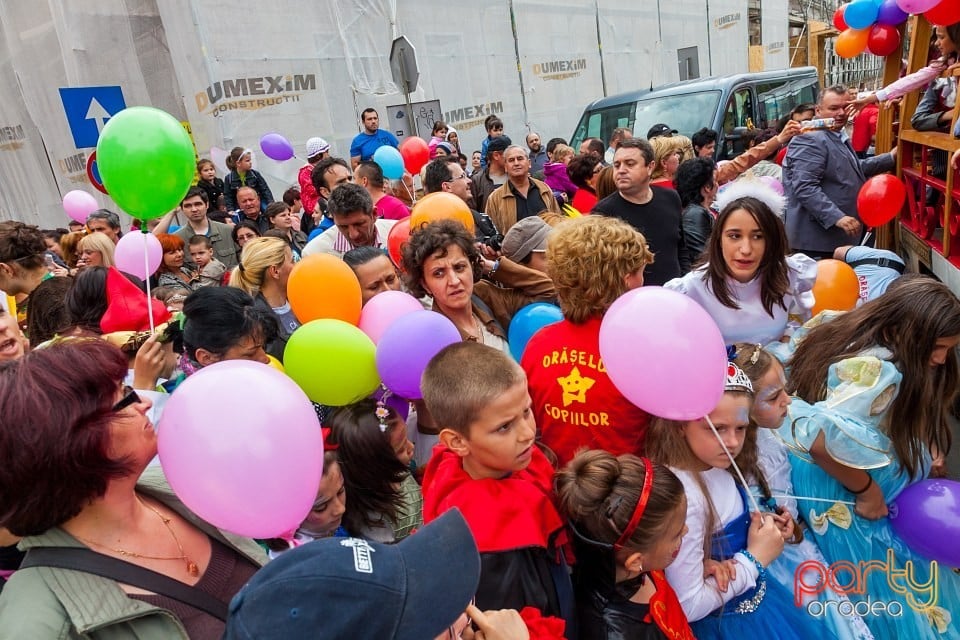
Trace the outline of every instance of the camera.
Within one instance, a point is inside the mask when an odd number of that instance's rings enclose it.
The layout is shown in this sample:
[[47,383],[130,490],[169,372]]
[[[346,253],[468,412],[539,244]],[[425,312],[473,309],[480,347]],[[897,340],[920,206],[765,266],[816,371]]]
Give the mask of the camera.
[[479,212],[475,212],[474,218],[476,231],[475,235],[477,242],[481,243],[496,251],[500,251],[502,246],[504,235],[500,233],[493,221],[487,214]]

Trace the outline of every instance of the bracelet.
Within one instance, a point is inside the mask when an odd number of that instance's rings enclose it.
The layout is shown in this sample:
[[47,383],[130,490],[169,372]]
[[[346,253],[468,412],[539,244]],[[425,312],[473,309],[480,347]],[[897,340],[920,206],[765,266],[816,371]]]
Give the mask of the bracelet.
[[766,574],[766,570],[764,566],[756,559],[754,555],[745,548],[738,551],[754,564],[758,572],[760,579],[764,578]]
[[866,485],[862,489],[858,491],[854,491],[847,488],[850,493],[854,495],[860,495],[866,492],[873,484],[873,480],[872,476],[868,473],[868,481]]
[[765,596],[767,588],[766,577],[766,570],[760,562],[745,548],[738,551],[750,560],[758,570],[758,577],[755,590],[752,597],[744,599],[738,602],[733,609],[733,612],[739,614],[747,614],[752,613],[758,609],[762,602]]
[[488,275],[492,276],[495,272],[496,273],[500,266],[500,260],[499,258],[495,261],[494,261],[493,265]]

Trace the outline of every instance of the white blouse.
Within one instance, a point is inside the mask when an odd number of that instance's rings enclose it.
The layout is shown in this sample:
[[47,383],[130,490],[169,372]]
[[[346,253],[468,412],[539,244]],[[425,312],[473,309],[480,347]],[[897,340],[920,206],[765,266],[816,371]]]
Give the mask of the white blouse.
[[664,287],[683,293],[696,301],[707,311],[717,324],[727,345],[742,342],[754,344],[765,344],[777,341],[810,318],[814,300],[811,290],[816,278],[817,262],[802,253],[786,257],[789,281],[789,288],[783,300],[786,309],[775,303],[772,316],[764,310],[761,300],[761,281],[758,277],[745,284],[728,277],[727,282],[731,297],[741,308],[735,309],[722,305],[712,291],[704,266],[666,283]]
[[[733,557],[738,563],[735,580],[731,580],[726,592],[719,591],[714,577],[704,578],[705,540],[712,532],[705,531],[709,510],[708,503],[695,478],[697,473],[671,468],[684,485],[687,501],[687,521],[688,533],[684,536],[677,558],[666,570],[666,577],[676,593],[689,622],[698,621],[731,600],[756,586],[758,572],[754,563],[738,552]],[[713,468],[699,473],[708,491],[718,518],[716,525],[717,531],[741,515],[745,508],[732,475],[726,470]]]

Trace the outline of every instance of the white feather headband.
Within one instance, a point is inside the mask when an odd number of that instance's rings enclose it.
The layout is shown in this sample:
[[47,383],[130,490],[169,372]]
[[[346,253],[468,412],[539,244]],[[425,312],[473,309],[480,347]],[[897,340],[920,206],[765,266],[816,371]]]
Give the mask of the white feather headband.
[[786,206],[786,199],[772,188],[757,178],[744,177],[722,187],[718,194],[714,205],[717,210],[721,211],[734,200],[745,197],[751,197],[761,201],[770,208],[773,213],[782,219],[784,215]]

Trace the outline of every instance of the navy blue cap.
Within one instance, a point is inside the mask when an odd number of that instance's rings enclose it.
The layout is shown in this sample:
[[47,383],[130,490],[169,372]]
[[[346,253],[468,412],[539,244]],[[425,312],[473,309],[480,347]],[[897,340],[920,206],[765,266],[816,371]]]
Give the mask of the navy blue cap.
[[388,545],[352,538],[329,538],[315,541],[283,553],[257,572],[232,600],[224,640],[259,640],[299,638],[376,638],[380,640],[422,640],[434,638],[452,625],[465,609],[475,593],[479,581],[480,561],[475,541],[459,509],[451,509],[398,544]]

